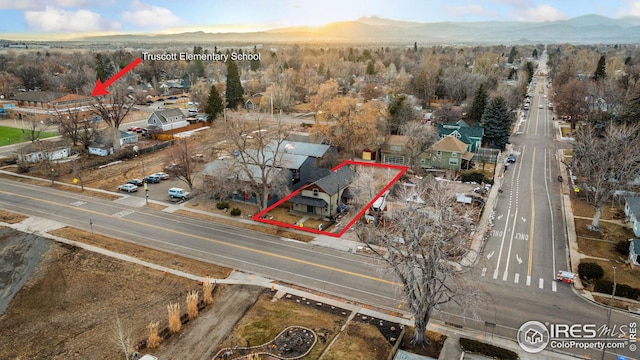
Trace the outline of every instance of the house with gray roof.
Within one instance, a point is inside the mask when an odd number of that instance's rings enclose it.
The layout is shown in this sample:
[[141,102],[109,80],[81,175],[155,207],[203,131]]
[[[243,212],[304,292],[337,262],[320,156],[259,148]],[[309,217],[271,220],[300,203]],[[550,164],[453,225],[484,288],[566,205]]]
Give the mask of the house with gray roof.
[[447,136],[453,136],[467,145],[467,151],[474,152],[481,148],[483,135],[484,135],[484,128],[475,123],[474,126],[470,126],[465,120],[459,120],[458,122],[452,123],[444,123],[438,125],[437,130],[438,139],[441,139]]
[[355,171],[349,166],[343,166],[324,177],[302,188],[299,193],[288,200],[291,205],[291,210],[303,214],[325,218],[333,218],[337,215],[340,204],[346,202],[351,196],[347,189],[356,176]]
[[158,132],[170,132],[177,129],[188,126],[189,124],[181,110],[176,108],[171,108],[158,111],[154,111],[147,120],[147,127],[149,131],[153,133]]
[[640,196],[625,196],[625,205],[624,210],[625,214],[628,218],[632,226],[633,231],[636,236],[640,237],[640,222],[639,224],[640,216]]

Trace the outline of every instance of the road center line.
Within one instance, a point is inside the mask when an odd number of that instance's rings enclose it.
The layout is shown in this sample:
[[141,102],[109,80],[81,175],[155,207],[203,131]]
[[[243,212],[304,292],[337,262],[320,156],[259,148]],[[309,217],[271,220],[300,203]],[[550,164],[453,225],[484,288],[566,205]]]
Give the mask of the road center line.
[[21,194],[5,192],[0,190],[1,193],[11,196],[15,196],[56,206],[74,209],[74,210],[92,214],[116,219],[138,225],[145,226],[166,232],[189,237],[221,245],[276,258],[324,269],[379,282],[397,286],[402,286],[402,284],[367,275],[357,273],[333,267],[291,257],[261,250],[253,249],[245,246],[229,243],[214,239],[207,238],[200,236],[186,233],[146,223],[141,222],[127,218],[119,217],[80,207],[73,206],[28,196]]

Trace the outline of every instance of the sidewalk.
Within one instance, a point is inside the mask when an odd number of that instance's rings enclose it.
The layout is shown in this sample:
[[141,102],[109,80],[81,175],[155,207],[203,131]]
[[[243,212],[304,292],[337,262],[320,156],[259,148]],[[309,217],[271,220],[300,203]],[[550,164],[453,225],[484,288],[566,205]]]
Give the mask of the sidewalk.
[[[288,293],[363,314],[408,326],[413,326],[413,320],[407,315],[396,315],[337,300],[330,297],[318,295],[306,290],[298,289],[285,286],[266,278],[257,275],[233,272],[227,279],[215,279],[216,283],[233,284],[246,284],[259,286],[271,289],[282,294]],[[449,337],[439,358],[443,360],[459,359],[462,353],[458,341],[461,336],[482,341],[517,352],[521,359],[575,359],[580,357],[564,355],[547,351],[537,354],[529,354],[523,351],[514,339],[503,338],[496,335],[487,338],[483,332],[467,328],[462,329],[449,326],[437,320],[431,320],[427,329],[442,333]],[[191,274],[167,268],[140,260],[136,258],[89,245],[61,238],[48,234],[47,232],[64,226],[64,224],[36,217],[31,217],[20,223],[3,225],[11,227],[24,232],[35,233],[59,242],[79,247],[94,252],[197,281],[201,281],[202,277]],[[310,244],[355,253],[360,243],[319,234]],[[471,266],[482,249],[484,231],[477,231],[474,238],[474,252],[470,253],[465,260]],[[120,199],[115,201],[133,206],[144,207],[144,201],[134,201],[122,195]],[[493,209],[502,179],[492,188],[493,202],[486,202]],[[487,211],[483,218],[486,222],[484,226],[492,227],[492,211]],[[219,217],[225,216],[188,207],[188,211]],[[174,204],[162,211],[170,212],[184,208],[184,204]],[[567,215],[567,224],[574,224],[569,202],[569,211]],[[88,190],[113,194],[113,192],[96,189],[84,188]],[[248,219],[236,219],[241,222],[253,224],[257,224]],[[573,243],[577,244],[575,240],[575,231],[573,231]],[[588,299],[589,295],[576,293]],[[27,179],[32,177],[21,175],[16,175]],[[567,202],[563,202],[567,213]],[[581,286],[578,280],[575,287]],[[76,185],[63,184],[70,186]]]

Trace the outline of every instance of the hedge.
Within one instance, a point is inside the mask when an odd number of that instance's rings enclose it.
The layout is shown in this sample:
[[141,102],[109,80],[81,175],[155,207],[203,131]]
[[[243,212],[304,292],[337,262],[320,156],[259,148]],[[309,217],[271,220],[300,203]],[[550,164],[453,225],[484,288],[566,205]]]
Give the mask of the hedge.
[[601,279],[604,275],[604,270],[599,264],[595,263],[580,263],[578,266],[578,272],[580,279],[585,281],[592,280],[597,280]]
[[241,210],[238,208],[234,208],[230,211],[230,215],[234,216],[238,216],[241,215]]
[[[640,289],[632,287],[626,284],[616,284],[616,291],[615,296],[627,298],[634,300],[640,300]],[[601,279],[596,281],[594,285],[594,291],[599,293],[606,294],[611,294],[613,291],[613,282],[606,280]]]
[[463,351],[472,353],[476,353],[484,355],[490,357],[498,359],[507,360],[517,360],[520,358],[516,352],[472,339],[466,338],[460,338],[459,342],[461,347]]

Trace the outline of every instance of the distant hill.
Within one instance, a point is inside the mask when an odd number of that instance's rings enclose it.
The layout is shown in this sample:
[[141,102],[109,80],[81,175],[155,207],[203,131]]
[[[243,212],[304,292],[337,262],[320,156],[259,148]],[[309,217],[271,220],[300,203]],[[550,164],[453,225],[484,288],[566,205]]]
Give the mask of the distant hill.
[[332,23],[321,27],[289,27],[257,32],[241,33],[216,33],[196,32],[162,35],[143,35],[127,34],[82,38],[86,41],[109,42],[238,42],[256,43],[265,42],[294,42],[299,43],[328,42],[381,43],[403,42],[408,43],[416,42],[429,44],[446,43],[520,43],[524,42],[537,43],[633,43],[640,42],[640,17],[630,17],[614,19],[596,15],[586,15],[567,20],[540,22],[501,22],[497,21],[477,22],[449,22],[427,23],[400,21],[374,17],[361,18],[357,20]]

